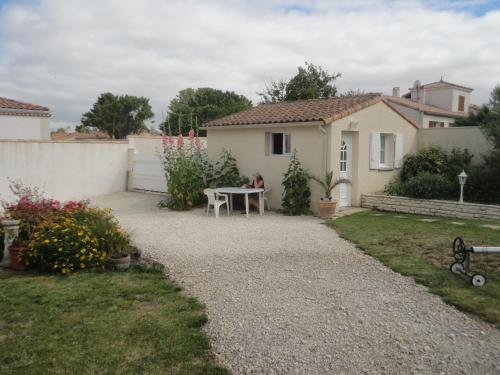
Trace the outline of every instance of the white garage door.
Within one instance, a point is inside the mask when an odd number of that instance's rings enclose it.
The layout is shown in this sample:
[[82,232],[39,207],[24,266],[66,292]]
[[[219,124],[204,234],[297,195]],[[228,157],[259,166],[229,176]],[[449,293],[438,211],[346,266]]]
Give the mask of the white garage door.
[[134,155],[133,168],[131,178],[131,183],[132,189],[165,193],[167,191],[166,180],[162,162],[158,154],[150,154],[138,153]]

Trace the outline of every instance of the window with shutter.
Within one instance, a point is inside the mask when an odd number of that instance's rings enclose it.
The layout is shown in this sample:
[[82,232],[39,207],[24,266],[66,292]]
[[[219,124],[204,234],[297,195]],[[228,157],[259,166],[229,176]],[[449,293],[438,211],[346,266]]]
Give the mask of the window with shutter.
[[269,133],[269,142],[270,142],[269,146],[270,154],[273,155],[287,155],[291,153],[291,134],[287,133]]
[[463,112],[465,108],[465,96],[460,95],[459,98],[458,107],[458,111],[459,111]]
[[370,169],[379,169],[380,159],[380,133],[379,133],[373,132],[375,133],[371,133],[370,146],[370,161],[369,165]]

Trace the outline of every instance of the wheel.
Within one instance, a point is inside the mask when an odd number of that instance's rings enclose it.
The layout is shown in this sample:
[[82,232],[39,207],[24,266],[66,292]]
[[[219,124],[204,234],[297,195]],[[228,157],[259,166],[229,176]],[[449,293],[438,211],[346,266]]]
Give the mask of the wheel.
[[472,285],[476,287],[481,287],[485,285],[486,281],[486,280],[485,276],[475,273],[477,274],[473,274],[470,280]]
[[466,258],[466,247],[465,242],[462,237],[457,237],[454,239],[453,246],[453,255],[456,261],[460,263],[464,262]]
[[464,266],[463,264],[459,262],[454,262],[456,263],[451,264],[450,269],[452,273],[456,274],[460,274],[465,272]]

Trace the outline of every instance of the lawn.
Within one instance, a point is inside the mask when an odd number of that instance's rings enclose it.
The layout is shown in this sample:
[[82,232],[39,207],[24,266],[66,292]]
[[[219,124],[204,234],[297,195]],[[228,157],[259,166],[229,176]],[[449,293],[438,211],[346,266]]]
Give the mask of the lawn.
[[201,374],[228,374],[226,370],[212,361],[209,354],[209,340],[201,328],[207,320],[203,305],[193,298],[186,296],[179,287],[165,279],[160,273],[135,270],[124,272],[88,272],[76,273],[70,276],[23,274],[15,274],[0,270],[0,373],[5,374]]
[[[376,212],[377,211],[365,211],[330,221],[329,225],[336,229],[340,236],[353,242],[360,248],[392,269],[404,275],[411,276],[418,282],[429,287],[430,291],[440,296],[447,302],[464,311],[475,314],[500,328],[500,254],[472,254],[472,269],[483,272],[487,278],[487,284],[481,288],[471,286],[468,278],[452,274],[448,268],[452,262],[452,241],[457,236],[462,236],[470,245],[481,245],[500,246],[500,229],[492,229],[481,226],[487,224],[500,225],[500,223],[475,220],[469,220]],[[430,219],[435,221],[426,223],[421,219]],[[455,225],[451,222],[465,223],[462,225]]]

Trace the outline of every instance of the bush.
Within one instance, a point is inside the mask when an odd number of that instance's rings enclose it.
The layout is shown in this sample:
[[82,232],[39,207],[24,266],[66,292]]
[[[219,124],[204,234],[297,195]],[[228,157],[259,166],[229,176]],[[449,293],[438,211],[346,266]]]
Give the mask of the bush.
[[396,178],[391,181],[385,185],[384,189],[384,193],[388,195],[397,196],[402,195],[401,187],[402,183],[400,182],[399,178]]
[[282,199],[282,204],[285,214],[292,215],[298,215],[310,213],[310,199],[311,193],[308,184],[309,177],[307,173],[303,168],[297,156],[296,150],[294,150],[291,157],[288,169],[284,174],[282,184],[284,189]]
[[431,174],[435,174],[444,176],[451,180],[456,179],[458,174],[463,170],[468,169],[472,157],[467,150],[453,149],[450,155],[438,147],[429,147],[419,151],[414,155],[406,157],[401,172],[401,181],[404,182],[417,175],[422,172],[427,172]]
[[169,137],[165,137],[163,141],[164,145],[163,162],[167,180],[167,190],[170,194],[166,204],[169,208],[181,210],[187,210],[201,203],[204,199],[203,190],[210,178],[204,173],[207,171],[208,158],[198,139],[194,137],[194,133],[190,131],[190,136],[189,140],[186,144],[181,134],[178,138]]
[[96,238],[98,243],[98,250],[102,253],[106,252],[110,257],[119,258],[130,254],[132,249],[130,235],[121,229],[117,220],[111,213],[111,209],[85,208],[83,209],[76,210],[70,215],[75,219],[78,224],[88,227]]
[[163,141],[164,147],[163,161],[167,182],[167,189],[170,197],[159,205],[174,209],[187,210],[204,202],[205,198],[203,191],[206,187],[240,186],[248,182],[248,178],[242,178],[237,167],[236,161],[229,150],[223,150],[219,159],[215,164],[210,161],[206,152],[201,145],[200,141],[194,136],[194,132],[190,131],[189,139],[185,142],[182,136],[176,137],[165,136]]
[[484,156],[485,162],[483,165],[472,168],[469,174],[466,185],[464,187],[464,199],[468,201],[489,204],[500,204],[500,150],[493,149],[489,154]]
[[60,215],[44,221],[36,228],[32,239],[29,243],[28,247],[22,255],[22,258],[27,265],[39,267],[48,271],[57,272],[64,274],[77,270],[92,268],[104,265],[107,258],[107,253],[99,248],[99,244],[97,239],[88,226],[80,224],[73,217],[64,215]]
[[414,198],[429,199],[447,199],[451,197],[456,187],[444,176],[427,172],[422,172],[400,185],[401,195]]

